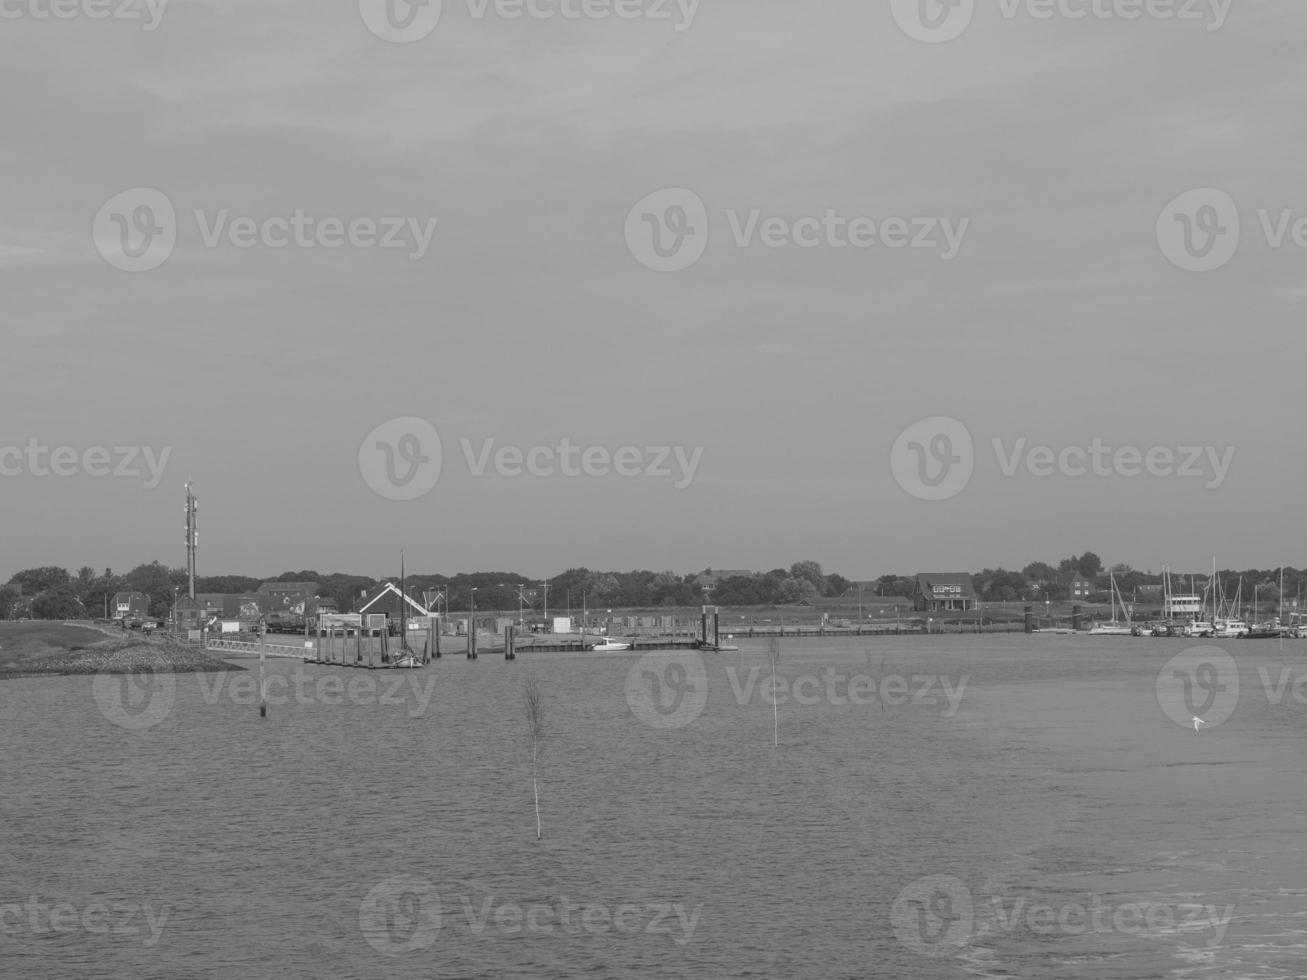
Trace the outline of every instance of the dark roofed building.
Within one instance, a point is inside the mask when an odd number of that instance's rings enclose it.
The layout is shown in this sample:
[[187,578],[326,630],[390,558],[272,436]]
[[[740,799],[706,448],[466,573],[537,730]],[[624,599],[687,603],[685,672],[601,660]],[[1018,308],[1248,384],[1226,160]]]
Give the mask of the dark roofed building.
[[916,585],[912,597],[914,610],[933,612],[975,609],[977,599],[971,575],[967,573],[919,573],[916,577]]
[[114,595],[111,606],[115,619],[125,619],[142,618],[149,615],[150,597],[144,593],[132,591],[130,592],[119,592]]
[[[397,620],[401,617],[402,595],[399,586],[387,581],[372,589],[361,602],[358,611],[362,614],[385,614],[388,618]],[[421,602],[410,593],[406,598],[408,603],[407,616],[424,616],[428,614]]]
[[258,588],[256,594],[267,598],[266,602],[260,604],[268,611],[299,606],[301,611],[305,600],[315,597],[321,587],[318,582],[288,582],[268,581],[262,583]]
[[182,595],[174,605],[175,624],[177,628],[187,630],[200,629],[209,619],[204,604],[200,602],[198,598],[193,599],[186,595]]

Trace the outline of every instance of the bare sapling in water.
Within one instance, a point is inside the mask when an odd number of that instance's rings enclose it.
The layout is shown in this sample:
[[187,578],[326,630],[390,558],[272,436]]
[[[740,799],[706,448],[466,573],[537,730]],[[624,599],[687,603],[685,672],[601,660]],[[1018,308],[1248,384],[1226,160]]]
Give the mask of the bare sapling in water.
[[538,761],[543,752],[545,735],[544,726],[544,697],[534,674],[528,674],[525,684],[524,695],[524,705],[531,745],[532,777],[536,820],[537,824],[537,840],[541,839],[541,826],[538,785]]
[[773,637],[769,639],[767,651],[772,671],[772,693],[774,732],[774,747],[778,747],[778,713],[777,678],[778,668],[781,657],[781,646],[779,638]]

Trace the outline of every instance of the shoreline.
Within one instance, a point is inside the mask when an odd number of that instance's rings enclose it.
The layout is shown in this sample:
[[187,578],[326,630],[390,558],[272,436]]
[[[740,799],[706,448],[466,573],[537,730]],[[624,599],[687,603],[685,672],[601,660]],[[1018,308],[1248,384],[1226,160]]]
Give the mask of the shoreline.
[[42,636],[40,631],[32,630],[33,636],[12,638],[0,630],[0,681],[37,677],[143,673],[207,673],[247,669],[216,657],[202,648],[184,645],[170,639],[139,636],[119,637],[102,630],[77,624],[77,628],[105,635],[101,640],[83,644],[73,639]]

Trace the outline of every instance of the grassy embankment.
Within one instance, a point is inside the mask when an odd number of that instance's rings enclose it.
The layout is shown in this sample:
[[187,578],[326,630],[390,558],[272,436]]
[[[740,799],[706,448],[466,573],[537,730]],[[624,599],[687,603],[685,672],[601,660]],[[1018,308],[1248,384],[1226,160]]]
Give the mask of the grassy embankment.
[[211,656],[199,648],[178,643],[168,638],[147,636],[139,633],[116,635],[113,631],[44,621],[31,621],[22,623],[0,623],[0,679],[52,675],[151,672],[201,672],[243,669]]

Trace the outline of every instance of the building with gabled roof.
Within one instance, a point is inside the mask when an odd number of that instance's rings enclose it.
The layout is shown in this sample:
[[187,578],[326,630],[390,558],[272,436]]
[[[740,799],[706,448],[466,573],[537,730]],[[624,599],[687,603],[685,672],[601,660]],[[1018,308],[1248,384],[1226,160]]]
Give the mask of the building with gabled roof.
[[915,578],[915,587],[912,597],[914,610],[933,612],[970,610],[976,607],[977,598],[971,575],[967,573],[919,573]]
[[359,614],[384,614],[391,619],[400,619],[404,601],[407,602],[407,616],[427,616],[428,612],[421,602],[401,592],[400,587],[388,581],[374,588],[362,599],[358,610]]

